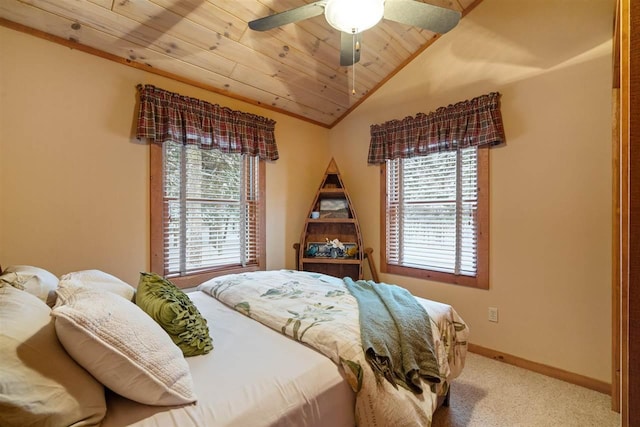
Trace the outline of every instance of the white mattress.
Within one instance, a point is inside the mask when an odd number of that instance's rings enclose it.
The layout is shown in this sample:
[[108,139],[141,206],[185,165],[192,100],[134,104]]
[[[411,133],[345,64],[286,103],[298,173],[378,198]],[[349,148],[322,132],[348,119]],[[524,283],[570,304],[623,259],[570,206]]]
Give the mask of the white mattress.
[[229,308],[203,292],[198,291],[188,294],[208,322],[214,348],[211,353],[186,359],[191,369],[198,400],[196,404],[177,407],[155,407],[135,403],[112,393],[108,394],[108,411],[102,426],[107,427],[133,425],[143,427],[151,426],[208,427],[229,426],[240,427],[289,426],[294,427],[355,426],[354,415],[355,396],[339,369],[332,361],[314,350],[292,340]]

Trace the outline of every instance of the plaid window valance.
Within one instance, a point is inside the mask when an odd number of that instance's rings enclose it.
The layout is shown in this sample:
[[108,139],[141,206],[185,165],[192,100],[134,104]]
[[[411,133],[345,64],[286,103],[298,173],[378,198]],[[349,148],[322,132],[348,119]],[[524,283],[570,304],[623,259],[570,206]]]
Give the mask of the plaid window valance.
[[166,91],[150,85],[138,85],[140,104],[137,126],[137,138],[145,138],[154,143],[161,144],[169,140],[179,143],[196,145],[203,149],[217,149],[226,153],[241,153],[259,157],[264,160],[275,160],[279,157],[274,135],[275,121],[267,118],[248,113],[237,111],[197,99]]
[[377,125],[371,125],[371,139],[368,157],[368,164],[380,164],[389,159],[416,157],[442,151],[449,151],[472,146],[488,145],[496,145],[504,142],[504,132],[499,105],[500,93],[494,92],[476,98],[440,108],[429,114],[419,113],[414,117],[407,117],[401,120],[393,120]]

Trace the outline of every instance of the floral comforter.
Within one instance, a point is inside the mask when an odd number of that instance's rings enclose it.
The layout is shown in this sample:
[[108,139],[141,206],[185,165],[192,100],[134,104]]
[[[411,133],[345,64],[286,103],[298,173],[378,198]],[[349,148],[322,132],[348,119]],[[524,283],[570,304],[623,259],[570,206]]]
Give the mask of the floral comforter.
[[437,407],[437,396],[446,394],[450,381],[459,375],[463,367],[467,348],[468,328],[452,307],[444,304],[418,298],[431,318],[434,347],[439,365],[440,377],[446,380],[439,384],[437,393],[429,392],[429,387],[423,387],[424,393],[417,395],[401,387],[395,388],[388,382],[376,376],[366,360],[361,343],[357,301],[349,292],[341,279],[317,273],[284,270],[247,273],[218,277],[202,284],[198,288],[245,315],[319,351],[341,366],[350,385],[356,394],[355,418],[359,427],[390,426],[427,426],[431,424],[432,413]]

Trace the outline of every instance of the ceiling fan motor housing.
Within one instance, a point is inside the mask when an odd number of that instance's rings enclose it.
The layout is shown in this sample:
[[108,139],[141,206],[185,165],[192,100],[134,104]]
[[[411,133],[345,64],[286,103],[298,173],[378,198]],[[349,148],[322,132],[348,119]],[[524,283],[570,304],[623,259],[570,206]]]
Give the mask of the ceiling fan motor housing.
[[348,33],[359,33],[372,27],[378,23],[382,18],[384,14],[384,0],[328,0],[324,12],[327,22],[334,28],[340,31]]

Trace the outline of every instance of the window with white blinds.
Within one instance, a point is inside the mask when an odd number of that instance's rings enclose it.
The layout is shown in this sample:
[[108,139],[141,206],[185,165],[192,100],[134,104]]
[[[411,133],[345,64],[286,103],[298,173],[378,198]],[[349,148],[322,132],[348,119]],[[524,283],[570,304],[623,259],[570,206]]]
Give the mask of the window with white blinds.
[[480,242],[480,238],[487,238],[480,232],[481,220],[489,209],[479,196],[479,176],[484,173],[488,176],[488,172],[479,169],[478,150],[475,146],[455,151],[430,154],[426,156],[401,159],[387,160],[385,179],[386,194],[384,207],[386,218],[384,242],[387,272],[409,275],[456,283],[474,285],[477,277],[486,270],[486,251],[481,250],[487,242]]
[[165,142],[163,146],[163,195],[162,199],[163,221],[162,233],[164,274],[168,277],[184,276],[210,270],[257,265],[260,257],[259,233],[260,201],[259,158],[245,155],[224,153],[217,150],[204,150],[194,146]]

